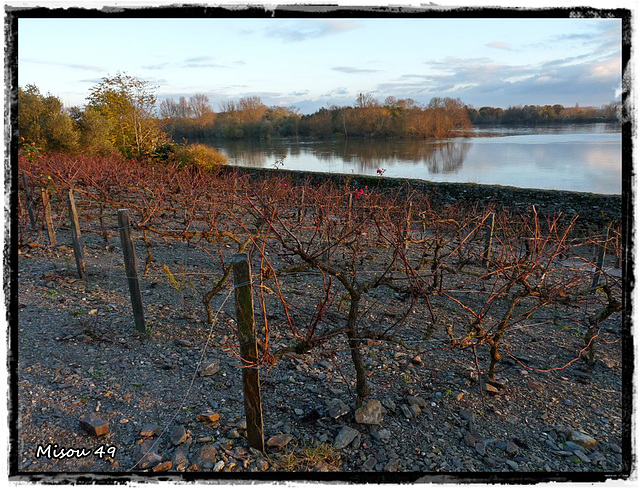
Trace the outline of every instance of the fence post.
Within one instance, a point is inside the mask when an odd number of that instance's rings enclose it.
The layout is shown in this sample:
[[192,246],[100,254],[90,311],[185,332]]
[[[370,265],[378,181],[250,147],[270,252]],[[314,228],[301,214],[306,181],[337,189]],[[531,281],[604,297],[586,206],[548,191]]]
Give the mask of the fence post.
[[73,189],[69,189],[68,194],[68,202],[69,214],[72,236],[74,254],[77,268],[80,279],[86,280],[86,270],[84,258],[83,243],[81,237],[81,233],[79,224],[73,191]]
[[118,223],[124,256],[125,268],[126,274],[128,281],[136,331],[140,334],[146,334],[147,332],[145,325],[141,295],[137,270],[137,263],[134,245],[131,236],[131,231],[127,209],[120,209],[117,211],[118,219]]
[[51,212],[51,208],[49,196],[48,192],[45,188],[41,188],[41,194],[43,205],[45,222],[47,230],[50,246],[56,247],[57,243]]
[[35,216],[33,210],[32,199],[27,183],[27,177],[25,172],[22,172],[22,176],[23,184],[25,190],[27,207],[28,213],[30,220],[31,226],[34,231],[36,227],[36,223]]
[[489,227],[487,231],[486,238],[484,254],[483,255],[485,268],[489,266],[489,265],[493,235],[494,227],[495,213],[491,212],[488,218],[489,222]]
[[264,452],[264,436],[259,377],[259,369],[257,365],[257,344],[256,340],[251,281],[251,270],[247,254],[240,253],[234,255],[232,261],[234,280],[236,311],[240,349],[240,356],[247,367],[242,368],[243,378],[244,403],[247,426],[247,435],[250,446]]
[[603,232],[605,238],[603,244],[599,246],[596,267],[593,277],[592,288],[596,288],[598,286],[601,272],[603,266],[606,250],[606,246],[608,239],[609,233],[609,229],[610,228],[606,227]]
[[409,201],[407,213],[406,223],[405,244],[405,250],[409,250],[409,245],[412,238],[412,228],[411,230],[412,222],[412,201]]

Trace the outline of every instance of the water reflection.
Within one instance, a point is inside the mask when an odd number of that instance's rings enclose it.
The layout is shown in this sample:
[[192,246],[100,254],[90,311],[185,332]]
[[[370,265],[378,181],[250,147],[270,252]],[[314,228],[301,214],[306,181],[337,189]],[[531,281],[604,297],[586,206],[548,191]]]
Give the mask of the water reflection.
[[386,168],[397,165],[419,165],[432,174],[454,173],[461,168],[471,145],[470,140],[462,139],[434,142],[427,142],[420,140],[388,140],[379,141],[363,140],[342,140],[303,142],[271,141],[255,141],[207,142],[227,155],[234,164],[251,167],[266,167],[273,166],[276,160],[286,155],[285,166],[289,167],[292,161],[317,161],[310,170],[318,170],[319,166],[333,166],[340,164],[356,173],[375,173],[378,168]]
[[621,133],[610,125],[532,128],[500,128],[501,135],[436,141],[387,139],[387,140],[345,139],[322,141],[206,141],[229,157],[232,165],[269,168],[284,156],[284,169],[376,176],[378,168],[387,169],[384,176],[454,182],[474,182],[484,184],[498,184],[519,187],[583,191],[607,194],[620,194],[622,186],[622,150]]

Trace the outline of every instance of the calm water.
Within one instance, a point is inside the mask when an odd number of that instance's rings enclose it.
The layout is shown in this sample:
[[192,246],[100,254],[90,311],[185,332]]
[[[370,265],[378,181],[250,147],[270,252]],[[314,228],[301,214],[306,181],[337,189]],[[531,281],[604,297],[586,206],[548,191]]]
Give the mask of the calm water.
[[411,140],[350,140],[291,142],[215,142],[211,144],[228,156],[232,164],[253,167],[274,167],[278,159],[285,155],[282,168],[298,170],[353,174],[377,175],[377,168],[385,169],[385,176],[452,182],[471,182],[485,184],[496,184],[528,188],[574,190],[606,194],[621,194],[622,148],[620,127],[616,125],[597,124],[593,125],[535,128],[481,128],[482,132],[497,135],[453,139],[434,142]]

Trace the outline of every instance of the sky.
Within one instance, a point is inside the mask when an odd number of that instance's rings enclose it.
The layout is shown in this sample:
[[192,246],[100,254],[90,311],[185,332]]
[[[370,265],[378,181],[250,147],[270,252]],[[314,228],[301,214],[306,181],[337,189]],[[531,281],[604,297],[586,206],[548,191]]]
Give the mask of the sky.
[[156,89],[157,100],[202,94],[208,95],[214,110],[220,110],[220,102],[258,95],[264,104],[295,107],[305,114],[333,105],[353,105],[359,92],[370,94],[382,103],[387,96],[410,98],[425,104],[433,97],[453,97],[475,107],[555,104],[599,107],[621,98],[622,63],[621,52],[622,23],[620,19],[590,18],[457,18],[439,19],[417,18],[278,18],[261,19],[241,18],[163,18],[123,19],[58,18],[18,19],[18,85],[35,84],[43,92],[58,96],[66,106],[83,105],[91,87],[120,71],[147,81]]

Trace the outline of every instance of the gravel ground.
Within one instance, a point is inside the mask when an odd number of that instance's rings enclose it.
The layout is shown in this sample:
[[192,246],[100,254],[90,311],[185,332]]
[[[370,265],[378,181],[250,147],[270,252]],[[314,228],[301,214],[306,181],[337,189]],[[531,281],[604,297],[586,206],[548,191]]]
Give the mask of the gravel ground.
[[[418,357],[377,341],[369,341],[365,354],[372,390],[368,407],[377,424],[357,423],[353,369],[343,343],[337,341],[307,355],[294,355],[261,369],[266,453],[249,448],[246,437],[240,364],[237,357],[233,297],[227,287],[211,303],[218,316],[210,327],[200,298],[221,274],[198,248],[184,244],[158,242],[147,276],[141,279],[146,322],[151,328],[150,338],[141,342],[135,334],[119,241],[113,237],[109,250],[98,235],[84,236],[88,276],[87,286],[77,278],[68,230],[59,230],[57,248],[34,247],[18,251],[18,306],[13,331],[17,346],[13,396],[17,396],[16,437],[12,442],[15,470],[21,476],[51,479],[56,473],[68,479],[105,473],[109,477],[152,478],[156,473],[212,478],[264,479],[297,478],[280,472],[294,470],[333,472],[331,478],[357,478],[361,481],[435,481],[439,474],[484,479],[518,475],[526,479],[569,479],[579,471],[585,480],[619,476],[624,468],[623,414],[622,343],[600,343],[595,368],[578,361],[561,371],[540,372],[523,366],[553,367],[569,362],[580,348],[583,339],[572,328],[549,330],[549,324],[535,326],[509,340],[512,352],[519,352],[522,365],[507,357],[499,366],[501,384],[493,396],[479,380],[472,353],[442,348],[444,335],[438,332]],[[304,306],[314,278],[301,272],[282,293]],[[602,327],[608,339],[621,338],[621,315],[614,315]],[[388,303],[391,317],[404,300],[390,290],[382,299]],[[173,286],[160,264],[167,264],[178,277],[188,278]],[[283,320],[274,312],[273,323]],[[273,343],[285,341],[274,334]]]

